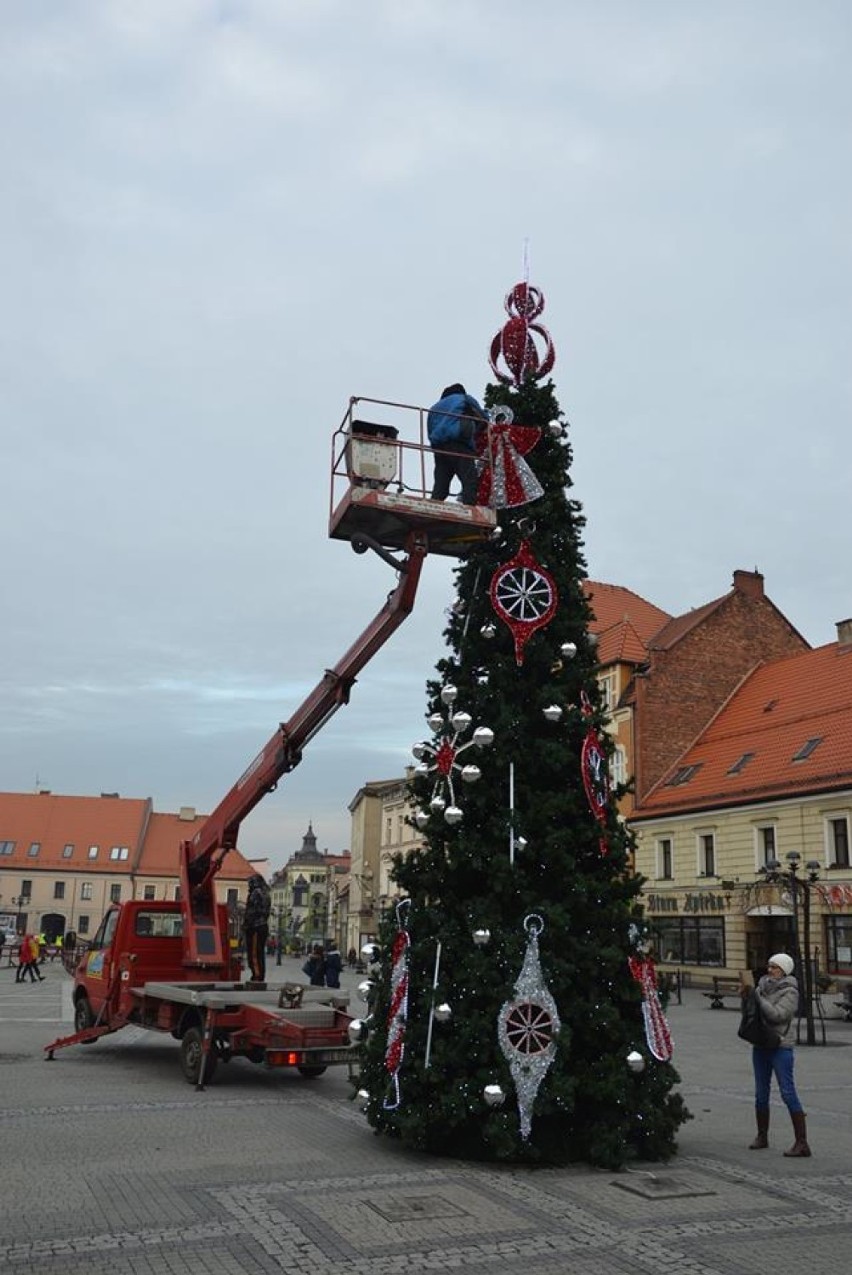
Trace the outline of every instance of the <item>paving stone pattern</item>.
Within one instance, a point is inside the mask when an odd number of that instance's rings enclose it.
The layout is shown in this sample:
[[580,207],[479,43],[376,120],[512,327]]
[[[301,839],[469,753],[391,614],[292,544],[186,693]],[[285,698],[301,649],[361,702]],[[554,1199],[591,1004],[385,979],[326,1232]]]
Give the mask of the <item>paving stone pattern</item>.
[[60,969],[48,967],[46,984],[16,987],[9,975],[0,985],[0,1177],[2,1188],[0,1270],[15,1275],[197,1275],[398,1275],[435,1270],[466,1270],[514,1275],[789,1275],[838,1270],[852,1235],[852,1051],[852,1024],[829,1023],[829,1046],[797,1051],[797,1080],[807,1107],[814,1158],[788,1161],[780,1153],[792,1140],[784,1108],[773,1108],[770,1151],[751,1153],[752,1097],[749,1050],[736,1039],[736,1014],[709,1009],[695,992],[669,1011],[684,1095],[695,1117],[681,1132],[680,1154],[667,1165],[635,1165],[620,1175],[579,1167],[531,1170],[424,1158],[371,1134],[341,1068],[312,1081],[238,1061],[219,1069],[214,1086],[197,1094],[179,1074],[176,1042],[134,1028],[43,1062],[40,1046],[69,1028],[69,981]]

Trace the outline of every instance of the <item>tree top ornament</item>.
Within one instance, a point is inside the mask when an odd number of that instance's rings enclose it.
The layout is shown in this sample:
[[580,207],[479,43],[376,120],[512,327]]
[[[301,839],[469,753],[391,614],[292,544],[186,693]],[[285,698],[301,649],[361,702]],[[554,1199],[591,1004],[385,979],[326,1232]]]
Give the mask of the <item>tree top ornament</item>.
[[[490,352],[490,365],[497,379],[504,384],[519,387],[526,381],[539,380],[552,370],[555,360],[555,351],[551,336],[544,325],[536,321],[543,311],[546,302],[540,289],[524,281],[515,285],[506,295],[504,305],[510,317],[492,341]],[[543,351],[539,352],[537,339],[543,342]],[[508,371],[500,367],[501,359]]]

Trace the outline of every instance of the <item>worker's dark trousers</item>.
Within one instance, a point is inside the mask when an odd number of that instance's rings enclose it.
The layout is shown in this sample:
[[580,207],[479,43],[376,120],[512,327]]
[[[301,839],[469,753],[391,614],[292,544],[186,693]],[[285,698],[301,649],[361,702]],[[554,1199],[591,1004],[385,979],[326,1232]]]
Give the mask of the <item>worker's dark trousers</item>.
[[250,971],[253,981],[264,982],[266,970],[266,948],[268,937],[268,927],[264,926],[256,929],[247,928],[245,932],[246,946],[246,953]]

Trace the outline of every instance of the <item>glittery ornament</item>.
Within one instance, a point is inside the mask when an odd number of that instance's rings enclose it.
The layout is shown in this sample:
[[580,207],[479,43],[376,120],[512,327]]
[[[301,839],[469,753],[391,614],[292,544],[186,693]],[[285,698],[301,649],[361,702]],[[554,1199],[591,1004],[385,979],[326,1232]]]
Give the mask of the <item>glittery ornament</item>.
[[496,569],[491,581],[490,594],[494,611],[509,627],[514,639],[516,663],[522,666],[524,646],[538,629],[550,623],[556,611],[558,596],[555,580],[550,573],[536,561],[528,541],[523,540],[514,558]]
[[655,963],[649,955],[630,956],[628,963],[630,971],[642,989],[642,1010],[648,1047],[654,1058],[662,1062],[669,1062],[673,1055],[673,1044],[670,1029],[659,999]]
[[[454,777],[459,773],[465,782],[475,781],[480,773],[477,766],[465,766],[459,759],[469,747],[488,747],[493,741],[493,732],[487,727],[476,727],[471,738],[462,744],[459,739],[470,730],[474,719],[464,710],[453,708],[458,694],[456,686],[443,687],[440,698],[448,706],[449,720],[439,713],[430,715],[429,722],[437,732],[442,728],[447,732],[434,742],[415,745],[417,754],[423,758],[416,770],[419,775],[435,774],[435,783],[429,806],[431,813],[436,816],[443,815],[445,822],[451,825],[459,823],[463,817],[463,812],[456,800]],[[429,819],[425,811],[418,811],[414,821],[422,831]]]
[[477,491],[477,504],[499,509],[516,507],[538,499],[543,493],[544,489],[527,462],[523,459],[525,454],[533,449],[540,440],[542,432],[539,428],[512,424],[498,418],[487,432],[483,431],[479,438],[479,450],[483,453],[488,449],[490,461],[483,470]]
[[[493,340],[490,351],[490,363],[495,375],[502,383],[520,386],[526,381],[538,380],[551,371],[555,360],[555,350],[549,333],[543,325],[535,322],[544,310],[545,301],[542,291],[525,281],[515,285],[506,296],[504,303],[509,319]],[[537,339],[543,342],[543,351],[540,355],[536,344]],[[501,362],[507,367],[509,371],[502,371]]]
[[390,994],[390,1003],[387,1016],[387,1037],[385,1053],[385,1069],[389,1074],[391,1083],[383,1104],[385,1110],[395,1110],[401,1104],[399,1074],[402,1065],[407,1026],[410,940],[404,920],[411,901],[405,899],[396,909],[398,929],[393,943]]
[[[583,741],[581,752],[581,775],[589,806],[601,829],[600,844],[601,855],[606,855],[608,851],[605,835],[605,821],[610,792],[608,769],[604,749],[595,727],[590,723]],[[581,694],[581,705],[584,716],[590,719],[592,712],[591,704],[584,690]]]
[[498,1040],[516,1088],[521,1138],[528,1141],[531,1130],[532,1108],[540,1086],[555,1057],[557,1036],[560,1024],[556,1003],[546,986],[539,959],[538,936],[543,928],[543,919],[534,913],[523,919],[528,940],[522,968],[516,984],[514,997],[502,1005],[498,1017]]

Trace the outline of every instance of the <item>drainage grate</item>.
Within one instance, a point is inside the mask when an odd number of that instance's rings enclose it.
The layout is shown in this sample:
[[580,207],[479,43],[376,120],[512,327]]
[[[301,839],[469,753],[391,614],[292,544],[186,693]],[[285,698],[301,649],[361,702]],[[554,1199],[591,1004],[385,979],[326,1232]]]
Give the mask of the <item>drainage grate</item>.
[[630,1173],[625,1179],[613,1181],[611,1185],[647,1199],[663,1199],[690,1198],[718,1194],[714,1190],[697,1187],[672,1177],[650,1173]]
[[467,1211],[440,1195],[383,1195],[382,1200],[371,1199],[364,1201],[385,1219],[394,1222],[405,1222],[443,1218],[469,1216]]

